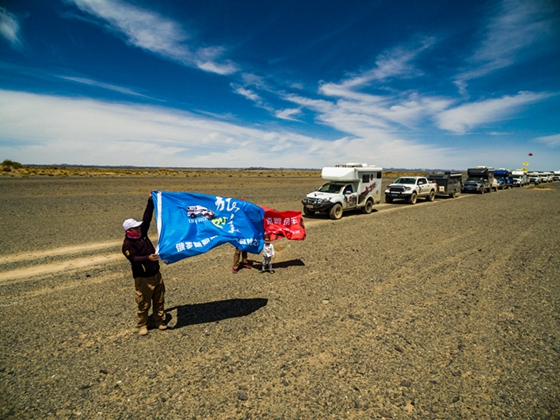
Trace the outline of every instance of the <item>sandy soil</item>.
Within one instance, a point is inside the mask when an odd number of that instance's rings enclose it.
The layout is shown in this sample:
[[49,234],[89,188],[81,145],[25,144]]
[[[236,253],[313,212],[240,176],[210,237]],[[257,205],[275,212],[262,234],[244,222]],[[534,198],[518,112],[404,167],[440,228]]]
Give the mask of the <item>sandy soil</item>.
[[[232,246],[223,246],[201,256],[163,267],[170,329],[164,332],[152,329],[146,337],[138,337],[130,265],[120,253],[122,219],[141,216],[149,190],[190,191],[237,197],[280,210],[301,209],[300,199],[322,181],[312,177],[232,177],[222,176],[190,178],[164,177],[126,178],[0,179],[0,324],[0,418],[167,419],[357,419],[369,418],[418,419],[545,419],[560,418],[560,244],[558,240],[560,183],[550,184],[548,191],[525,188],[411,204],[379,204],[371,215],[347,214],[338,222],[324,217],[306,218],[308,238],[304,242],[276,241],[275,274],[260,274],[256,268],[231,274]],[[256,267],[260,257],[251,256]]]

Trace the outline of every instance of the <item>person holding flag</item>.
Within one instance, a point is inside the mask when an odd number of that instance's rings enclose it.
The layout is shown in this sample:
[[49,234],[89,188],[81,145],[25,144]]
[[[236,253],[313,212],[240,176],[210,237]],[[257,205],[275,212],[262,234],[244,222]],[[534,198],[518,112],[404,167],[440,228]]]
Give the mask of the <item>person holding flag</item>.
[[163,330],[167,329],[164,305],[165,286],[160,272],[159,257],[152,243],[148,237],[148,233],[154,210],[153,200],[151,193],[141,222],[131,218],[124,221],[123,226],[125,236],[122,247],[122,251],[126,258],[130,261],[135,285],[135,293],[137,305],[137,322],[140,336],[148,335],[148,313],[153,303],[153,315],[155,323],[158,329]]

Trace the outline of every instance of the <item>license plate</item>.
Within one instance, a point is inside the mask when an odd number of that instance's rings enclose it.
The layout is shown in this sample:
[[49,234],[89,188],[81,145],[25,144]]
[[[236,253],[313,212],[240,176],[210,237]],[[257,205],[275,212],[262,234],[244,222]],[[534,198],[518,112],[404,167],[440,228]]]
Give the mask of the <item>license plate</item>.
[[399,194],[395,193],[394,194],[393,192],[392,197],[399,197]]
[[468,187],[467,189],[468,191],[472,191],[474,189],[472,187]]

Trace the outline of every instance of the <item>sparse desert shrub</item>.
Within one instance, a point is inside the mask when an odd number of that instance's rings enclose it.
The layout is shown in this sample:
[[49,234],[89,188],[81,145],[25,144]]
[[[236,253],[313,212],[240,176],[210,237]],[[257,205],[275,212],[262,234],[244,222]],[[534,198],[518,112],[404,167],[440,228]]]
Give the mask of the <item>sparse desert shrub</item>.
[[[23,166],[21,163],[7,159],[5,159],[1,164],[1,165],[4,169],[5,170],[5,168],[15,169],[19,169],[23,167]],[[7,172],[9,172],[10,171],[5,171]]]

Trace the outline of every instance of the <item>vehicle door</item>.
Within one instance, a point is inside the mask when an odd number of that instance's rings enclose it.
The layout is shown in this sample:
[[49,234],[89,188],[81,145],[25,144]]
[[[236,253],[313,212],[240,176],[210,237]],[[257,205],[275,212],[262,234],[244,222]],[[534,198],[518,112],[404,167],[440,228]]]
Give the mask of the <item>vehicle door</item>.
[[417,181],[417,183],[419,188],[418,189],[419,193],[418,194],[419,196],[423,196],[427,195],[428,187],[427,182],[425,178],[419,178]]
[[350,208],[355,208],[357,204],[357,193],[354,188],[355,187],[351,184],[347,184],[344,188],[343,190],[344,202],[343,208],[352,209]]

